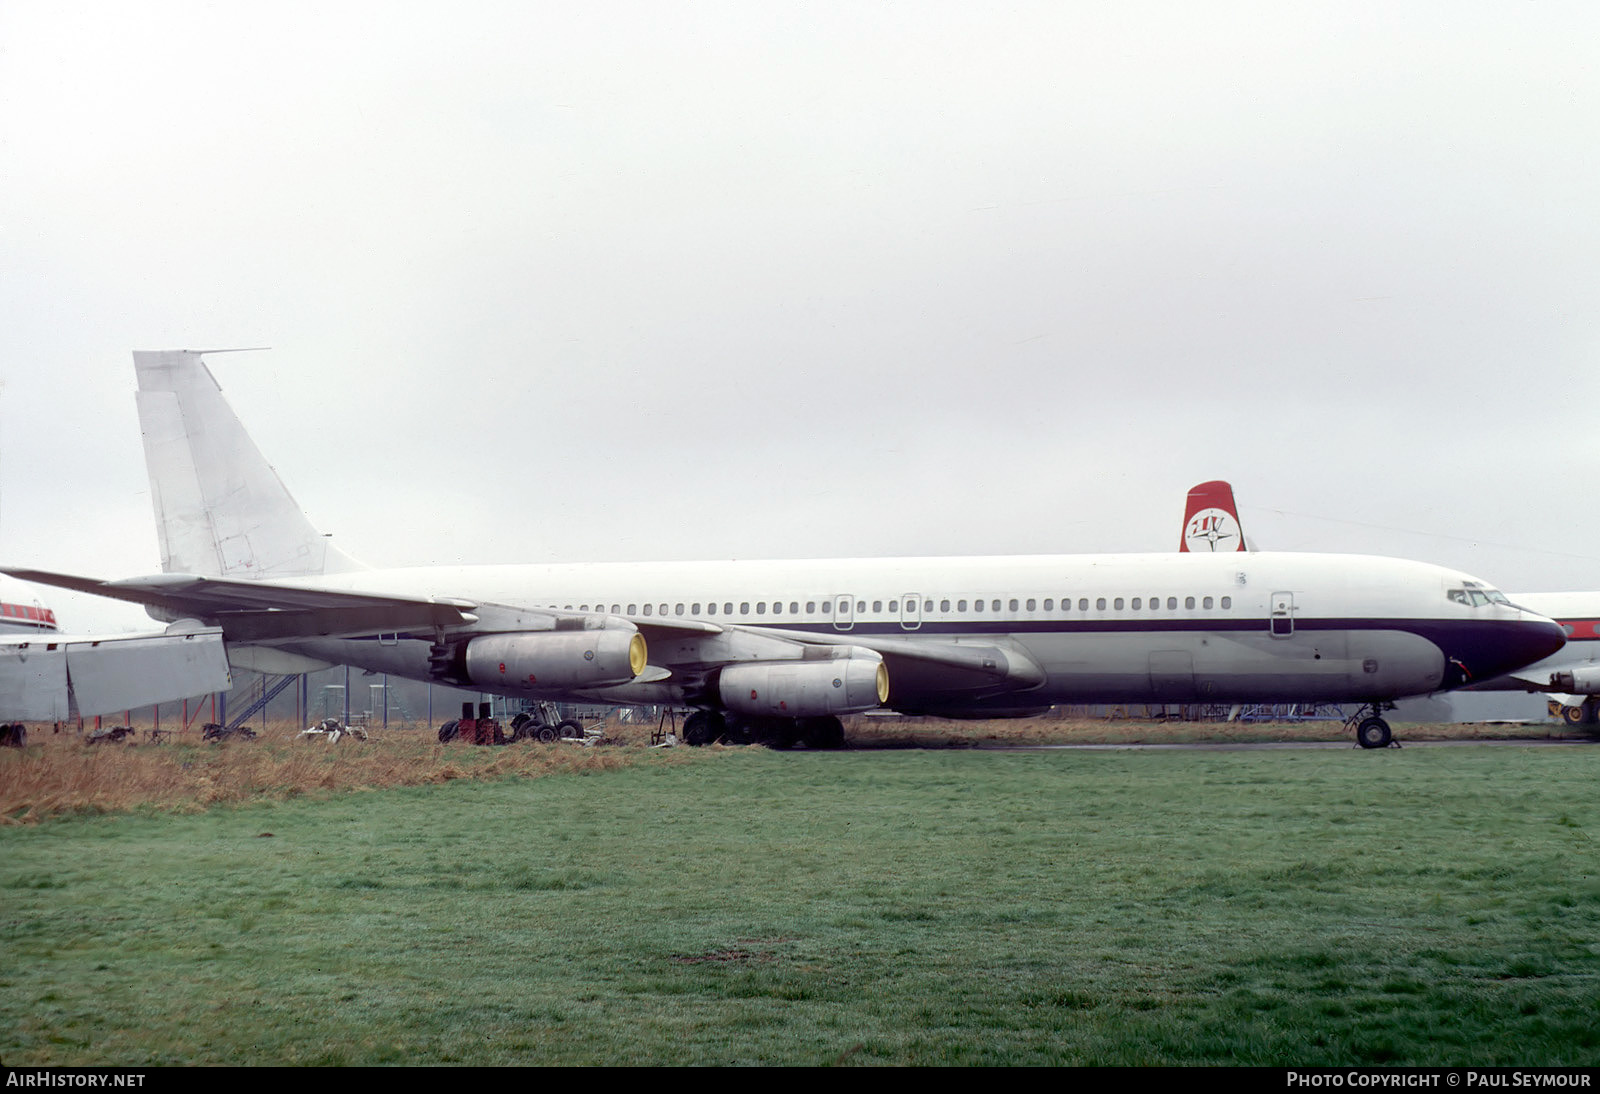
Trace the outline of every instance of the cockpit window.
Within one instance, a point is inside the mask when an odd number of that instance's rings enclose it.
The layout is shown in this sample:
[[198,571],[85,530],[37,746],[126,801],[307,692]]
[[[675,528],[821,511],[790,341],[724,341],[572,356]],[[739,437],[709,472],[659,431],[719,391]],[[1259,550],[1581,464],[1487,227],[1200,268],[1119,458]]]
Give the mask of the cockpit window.
[[1447,596],[1451,601],[1474,607],[1479,607],[1492,603],[1510,606],[1508,599],[1500,592],[1493,588],[1475,587],[1447,589]]

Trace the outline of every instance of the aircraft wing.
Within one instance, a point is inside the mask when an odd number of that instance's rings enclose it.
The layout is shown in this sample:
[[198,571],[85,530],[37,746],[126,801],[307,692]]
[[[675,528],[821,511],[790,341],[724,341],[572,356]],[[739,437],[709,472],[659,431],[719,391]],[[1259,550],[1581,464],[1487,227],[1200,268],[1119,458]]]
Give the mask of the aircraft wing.
[[651,641],[695,635],[714,635],[724,633],[726,629],[721,625],[698,619],[663,619],[656,617],[646,617],[624,616],[628,621],[633,624]]
[[[138,603],[169,619],[194,618],[221,629],[222,637],[235,646],[391,632],[402,633],[471,625],[478,632],[546,631],[594,623],[594,614],[437,598],[418,598],[328,589],[294,581],[258,581],[184,574],[166,574],[110,581],[34,569],[0,567],[18,579]],[[626,617],[626,623],[647,637],[653,668],[641,677],[646,683],[694,669],[705,671],[739,661],[795,658],[797,647],[856,647],[879,654],[888,668],[896,700],[905,705],[963,696],[989,696],[1025,691],[1044,682],[1045,672],[1021,647],[1003,640],[954,638],[946,640],[842,632],[832,633],[729,626],[693,618]],[[661,665],[677,666],[674,673],[663,672]]]
[[[591,613],[485,604],[447,598],[419,598],[334,590],[282,581],[251,581],[183,574],[166,574],[111,581],[32,569],[0,567],[0,571],[24,580],[144,605],[172,618],[190,617],[215,622],[229,642],[244,643],[430,629],[484,622],[486,630],[517,630],[534,618],[542,622],[591,618]],[[722,634],[724,627],[704,620],[648,617],[625,617],[652,641]]]
[[1531,671],[1528,667],[1505,675],[1526,684],[1532,689],[1541,690],[1550,690],[1553,686],[1551,677],[1552,673],[1550,666],[1541,663],[1538,671]]
[[453,626],[475,621],[471,603],[336,591],[290,583],[247,581],[170,573],[115,582],[37,570],[5,567],[0,570],[25,580],[145,605],[172,619],[194,617],[221,626],[224,638],[231,642],[263,642],[288,638],[325,637]]

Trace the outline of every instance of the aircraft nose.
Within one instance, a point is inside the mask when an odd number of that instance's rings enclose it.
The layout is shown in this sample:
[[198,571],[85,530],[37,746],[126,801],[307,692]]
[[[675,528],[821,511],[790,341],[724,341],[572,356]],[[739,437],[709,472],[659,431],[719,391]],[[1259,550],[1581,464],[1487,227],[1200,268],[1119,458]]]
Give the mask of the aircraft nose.
[[1496,621],[1481,637],[1451,658],[1467,670],[1468,682],[1479,682],[1523,667],[1543,659],[1560,650],[1567,640],[1562,626],[1553,620],[1519,609],[1516,618]]

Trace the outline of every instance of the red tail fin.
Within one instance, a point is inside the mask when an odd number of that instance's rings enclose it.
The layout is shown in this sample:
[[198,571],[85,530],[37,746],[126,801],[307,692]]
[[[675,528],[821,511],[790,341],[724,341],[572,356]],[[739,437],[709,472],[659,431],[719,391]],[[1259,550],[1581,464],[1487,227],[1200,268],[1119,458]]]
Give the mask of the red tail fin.
[[1230,484],[1224,481],[1211,481],[1194,486],[1188,494],[1179,552],[1216,552],[1245,551],[1246,547]]

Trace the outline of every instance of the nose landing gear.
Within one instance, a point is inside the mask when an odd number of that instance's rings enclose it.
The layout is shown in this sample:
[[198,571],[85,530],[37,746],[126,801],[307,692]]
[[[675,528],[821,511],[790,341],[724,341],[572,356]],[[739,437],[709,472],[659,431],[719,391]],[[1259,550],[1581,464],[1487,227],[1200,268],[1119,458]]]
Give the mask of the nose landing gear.
[[1346,727],[1354,729],[1358,745],[1364,749],[1379,749],[1389,747],[1401,747],[1393,740],[1392,727],[1381,717],[1383,710],[1393,710],[1396,704],[1373,702],[1362,707],[1346,721]]

